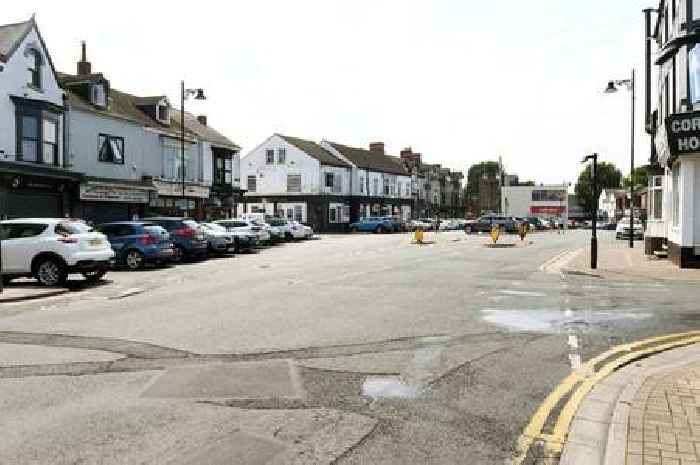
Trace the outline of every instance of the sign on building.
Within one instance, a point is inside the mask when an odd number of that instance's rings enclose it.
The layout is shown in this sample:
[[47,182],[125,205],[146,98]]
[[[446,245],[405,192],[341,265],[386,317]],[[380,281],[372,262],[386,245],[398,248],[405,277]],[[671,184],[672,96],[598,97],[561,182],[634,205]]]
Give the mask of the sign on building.
[[689,113],[682,113],[670,115],[666,120],[665,124],[668,143],[671,155],[679,155],[696,152],[700,152],[700,112],[691,112]]

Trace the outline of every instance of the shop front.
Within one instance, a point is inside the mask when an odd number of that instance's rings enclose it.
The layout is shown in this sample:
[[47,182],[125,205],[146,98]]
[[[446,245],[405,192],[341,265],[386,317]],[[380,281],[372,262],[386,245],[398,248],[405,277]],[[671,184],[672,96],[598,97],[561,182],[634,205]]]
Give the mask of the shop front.
[[80,186],[80,217],[88,221],[98,224],[107,222],[135,220],[144,216],[151,196],[155,191],[152,181],[126,181],[92,178],[88,178]]
[[62,168],[22,162],[0,161],[0,218],[12,218],[35,217],[58,218],[76,215],[79,184],[82,174],[68,171]]
[[210,188],[206,185],[191,183],[185,183],[184,196],[182,183],[173,182],[161,180],[154,180],[155,193],[150,197],[146,213],[147,216],[177,216],[175,217],[187,216],[192,217],[198,220],[203,220],[207,218],[207,211],[210,207]]

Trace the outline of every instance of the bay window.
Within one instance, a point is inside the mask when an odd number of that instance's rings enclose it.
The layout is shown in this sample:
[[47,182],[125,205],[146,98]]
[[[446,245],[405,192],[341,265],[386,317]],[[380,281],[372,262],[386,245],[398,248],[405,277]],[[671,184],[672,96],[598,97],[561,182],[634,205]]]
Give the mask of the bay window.
[[58,125],[56,120],[44,119],[43,122],[42,139],[43,137],[42,163],[57,165],[58,163]]
[[194,160],[188,149],[184,152],[184,165],[182,158],[180,142],[164,141],[163,150],[163,175],[165,179],[182,180],[184,175],[185,181],[194,181]]
[[54,165],[59,165],[59,117],[57,113],[30,108],[20,108],[16,120],[17,148],[17,159],[26,162]]
[[688,55],[688,89],[690,104],[694,105],[700,103],[700,44],[696,44],[689,46]]
[[39,118],[35,116],[26,115],[19,118],[20,126],[18,127],[18,131],[21,135],[21,157],[22,161],[33,162],[38,162],[39,132]]

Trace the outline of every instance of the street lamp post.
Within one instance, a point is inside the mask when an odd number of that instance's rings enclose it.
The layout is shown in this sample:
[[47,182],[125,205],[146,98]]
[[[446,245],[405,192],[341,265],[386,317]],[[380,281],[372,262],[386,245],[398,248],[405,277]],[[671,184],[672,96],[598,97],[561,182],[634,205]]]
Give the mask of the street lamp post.
[[184,103],[191,95],[197,100],[206,100],[202,88],[192,89],[186,89],[184,81],[181,81],[181,100],[180,113],[181,135],[181,171],[182,175],[181,179],[182,183],[182,194],[184,210],[184,216],[188,217],[189,203],[186,197],[185,157],[185,116]]
[[631,78],[622,80],[609,81],[604,93],[614,93],[618,91],[617,87],[623,85],[631,92],[631,139],[630,146],[631,150],[630,161],[630,220],[629,245],[630,249],[634,247],[634,213],[633,209],[634,191],[634,182],[633,178],[634,166],[634,149],[635,143],[634,139],[635,119],[635,70],[632,68]]
[[594,152],[594,154],[587,156],[583,159],[582,163],[586,163],[588,160],[592,160],[591,175],[591,184],[593,199],[593,206],[594,204],[592,219],[591,255],[591,269],[597,269],[597,224],[598,202],[597,168],[598,154]]

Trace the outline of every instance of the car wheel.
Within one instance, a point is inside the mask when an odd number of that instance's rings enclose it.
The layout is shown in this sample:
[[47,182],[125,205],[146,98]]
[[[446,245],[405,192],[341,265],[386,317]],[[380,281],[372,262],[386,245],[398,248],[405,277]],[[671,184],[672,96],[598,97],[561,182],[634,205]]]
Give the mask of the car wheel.
[[172,259],[172,261],[176,263],[180,263],[184,261],[185,256],[185,252],[183,248],[181,246],[177,245],[174,248],[174,253]]
[[136,250],[129,250],[126,255],[124,259],[125,265],[131,270],[137,270],[143,267],[144,263],[144,255],[140,251]]
[[358,231],[359,230],[355,227],[350,227],[349,232],[352,233],[357,233]]
[[87,272],[83,272],[82,274],[87,281],[91,283],[92,283],[96,282],[100,280],[105,276],[106,272],[106,271],[102,269]]
[[380,234],[384,232],[384,228],[382,226],[378,226],[375,231],[375,233]]
[[3,275],[2,280],[3,285],[9,285],[13,278],[10,276],[4,276]]
[[467,226],[465,229],[465,233],[468,234],[472,234],[473,230],[471,226]]
[[50,257],[40,259],[36,265],[34,275],[36,279],[41,285],[50,287],[57,286],[62,286],[65,282],[67,278],[67,272],[64,265],[58,259]]

